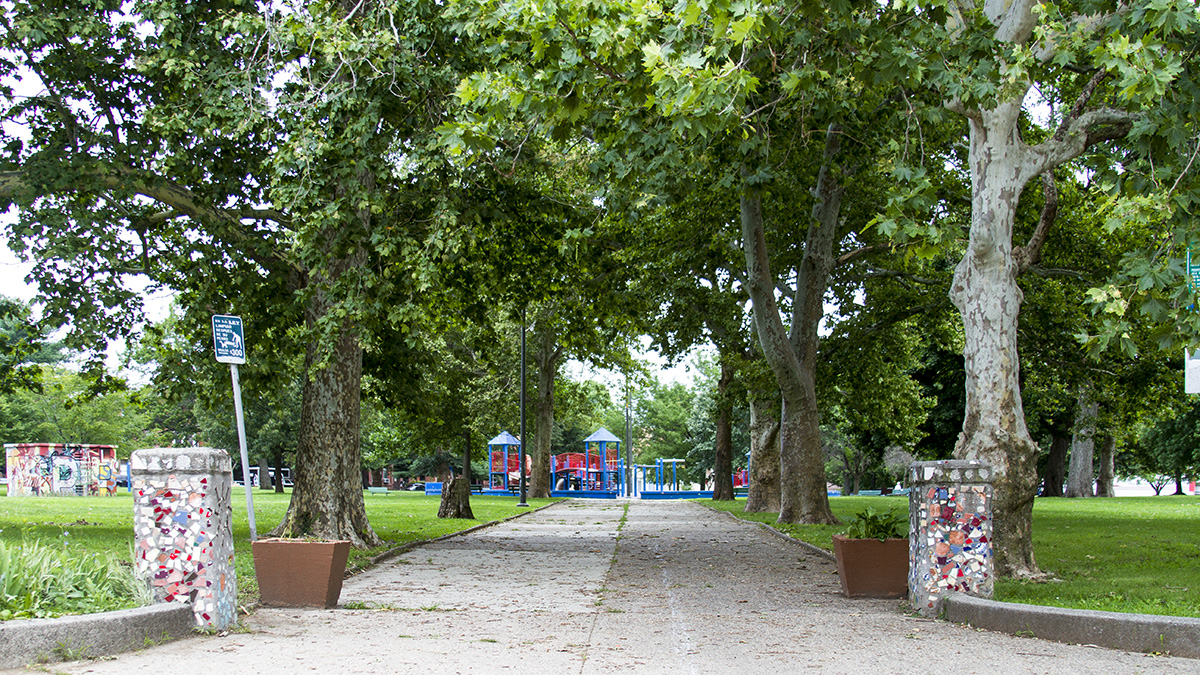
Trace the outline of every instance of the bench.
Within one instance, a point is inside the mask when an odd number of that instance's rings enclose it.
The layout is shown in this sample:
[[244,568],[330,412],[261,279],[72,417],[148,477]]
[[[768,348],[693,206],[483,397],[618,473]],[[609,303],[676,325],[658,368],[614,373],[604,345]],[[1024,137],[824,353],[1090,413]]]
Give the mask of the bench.
[[374,494],[383,494],[385,495],[389,493],[389,489],[385,487],[367,487],[366,489],[369,493]]

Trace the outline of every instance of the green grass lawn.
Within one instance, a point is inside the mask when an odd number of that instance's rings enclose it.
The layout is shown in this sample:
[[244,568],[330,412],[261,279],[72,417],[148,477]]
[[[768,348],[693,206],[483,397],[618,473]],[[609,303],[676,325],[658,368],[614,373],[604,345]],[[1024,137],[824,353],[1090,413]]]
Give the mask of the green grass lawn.
[[[1034,537],[1036,559],[1043,570],[1054,574],[1056,581],[1038,583],[997,581],[997,600],[1089,609],[1200,617],[1200,497],[1140,497],[1090,500],[1040,499],[1035,504]],[[132,540],[132,496],[124,490],[113,497],[63,498],[0,498],[0,542],[19,543],[26,538],[130,559]],[[512,497],[471,496],[477,521],[437,519],[438,498],[418,492],[392,492],[386,495],[364,495],[370,523],[387,545],[376,549],[352,551],[350,566],[363,566],[370,557],[403,543],[437,537],[521,512]],[[234,487],[235,564],[239,580],[239,598],[244,605],[257,597],[243,490]],[[255,490],[255,512],[260,536],[277,524],[284,516],[290,495]],[[905,497],[838,497],[830,500],[835,515],[844,519],[865,508],[908,510]],[[830,550],[831,536],[843,527],[783,525],[777,527],[789,535]],[[741,517],[774,525],[775,514],[743,514],[744,500],[723,503],[705,502]],[[554,500],[529,500],[534,508]]]
[[[133,500],[131,494],[122,489],[113,497],[91,497],[7,498],[6,487],[0,501],[0,540],[15,545],[26,539],[109,554],[120,559],[131,560],[133,537]],[[529,499],[530,508],[518,508],[514,497],[471,495],[471,505],[477,520],[437,519],[439,497],[416,492],[395,491],[386,495],[364,494],[367,513],[374,531],[386,542],[384,546],[367,550],[352,550],[349,563],[351,568],[364,566],[370,558],[398,545],[457,532],[485,522],[503,519],[559,500]],[[256,601],[258,589],[255,578],[243,489],[235,486],[232,495],[235,544],[235,564],[239,585],[239,603],[244,604]],[[282,520],[290,499],[290,491],[283,494],[254,490],[254,503],[258,533],[261,538]]]
[[[1042,498],[1034,503],[1034,555],[1042,570],[1053,574],[1055,580],[1042,582],[996,581],[995,595],[996,600],[1073,608],[1181,616],[1200,617],[1200,499],[1191,495],[1077,500]],[[705,504],[730,512],[739,517],[767,523],[794,537],[832,551],[831,535],[844,529],[840,526],[775,525],[776,514],[743,514],[744,500],[718,503],[704,499]],[[829,499],[836,516],[844,519],[869,506],[884,510],[895,508],[907,511],[906,497],[840,497]]]

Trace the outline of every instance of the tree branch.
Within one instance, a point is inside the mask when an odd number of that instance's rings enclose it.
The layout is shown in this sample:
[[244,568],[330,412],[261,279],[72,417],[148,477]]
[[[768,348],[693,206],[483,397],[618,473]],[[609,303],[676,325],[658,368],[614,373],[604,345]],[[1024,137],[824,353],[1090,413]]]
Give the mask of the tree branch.
[[913,282],[924,285],[936,285],[943,283],[935,279],[917,276],[911,273],[893,270],[879,269],[870,269],[864,274],[864,278],[879,277],[894,278]]
[[1081,280],[1086,280],[1086,275],[1082,272],[1065,268],[1047,268],[1035,264],[1028,267],[1027,271],[1041,277],[1065,276]]
[[1064,117],[1054,135],[1054,139],[1061,142],[1066,136],[1069,126],[1073,123],[1082,115],[1087,103],[1091,99],[1099,85],[1108,75],[1107,71],[1100,70],[1094,73],[1090,80],[1084,87],[1072,107]]
[[884,250],[893,250],[897,246],[891,243],[884,243],[874,245],[861,247],[855,250],[846,253],[835,259],[834,264],[835,268],[845,264],[848,264],[868,255]]
[[1055,178],[1051,169],[1042,173],[1044,204],[1037,227],[1026,245],[1018,247],[1013,251],[1013,258],[1016,269],[1016,274],[1020,274],[1036,263],[1040,262],[1041,251],[1047,237],[1049,230],[1056,220],[1059,201]]
[[[266,242],[262,238],[253,236],[243,229],[241,219],[270,220],[287,225],[290,221],[284,214],[270,209],[243,208],[239,209],[225,209],[209,205],[187,188],[171,181],[156,177],[151,181],[130,167],[114,166],[97,163],[90,170],[84,169],[79,177],[91,179],[103,190],[125,190],[152,200],[170,208],[176,214],[185,216],[212,229],[212,234],[233,246],[240,247],[245,255],[271,268],[281,263],[292,266],[274,246],[266,256],[259,252]],[[40,193],[42,189],[28,181],[24,170],[0,171],[0,205],[23,194]],[[165,222],[170,216],[164,215],[162,219],[153,222]]]
[[1028,149],[1033,160],[1030,165],[1036,175],[1058,166],[1081,155],[1091,146],[1106,141],[1122,138],[1128,134],[1139,115],[1121,110],[1109,108],[1100,108],[1082,114],[1068,124],[1060,139],[1056,136]]

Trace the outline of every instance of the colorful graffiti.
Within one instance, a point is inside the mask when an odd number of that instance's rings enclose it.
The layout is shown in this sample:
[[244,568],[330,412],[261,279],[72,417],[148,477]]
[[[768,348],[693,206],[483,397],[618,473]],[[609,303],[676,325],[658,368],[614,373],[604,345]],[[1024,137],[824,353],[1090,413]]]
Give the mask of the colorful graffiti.
[[85,444],[21,444],[5,444],[9,496],[65,496],[110,495],[116,493],[116,480],[119,470],[114,446]]

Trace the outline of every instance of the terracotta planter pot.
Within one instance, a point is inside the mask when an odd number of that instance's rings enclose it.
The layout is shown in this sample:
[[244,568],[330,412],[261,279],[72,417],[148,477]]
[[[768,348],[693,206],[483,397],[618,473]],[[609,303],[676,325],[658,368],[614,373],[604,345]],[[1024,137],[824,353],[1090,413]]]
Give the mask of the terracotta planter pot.
[[329,607],[337,606],[350,547],[350,541],[310,541],[299,539],[272,538],[253,541],[253,554],[261,601],[265,606],[296,606]]
[[877,539],[850,539],[836,533],[833,537],[834,548],[843,594],[849,597],[901,598],[907,596],[909,565],[909,539],[889,539],[881,542]]

